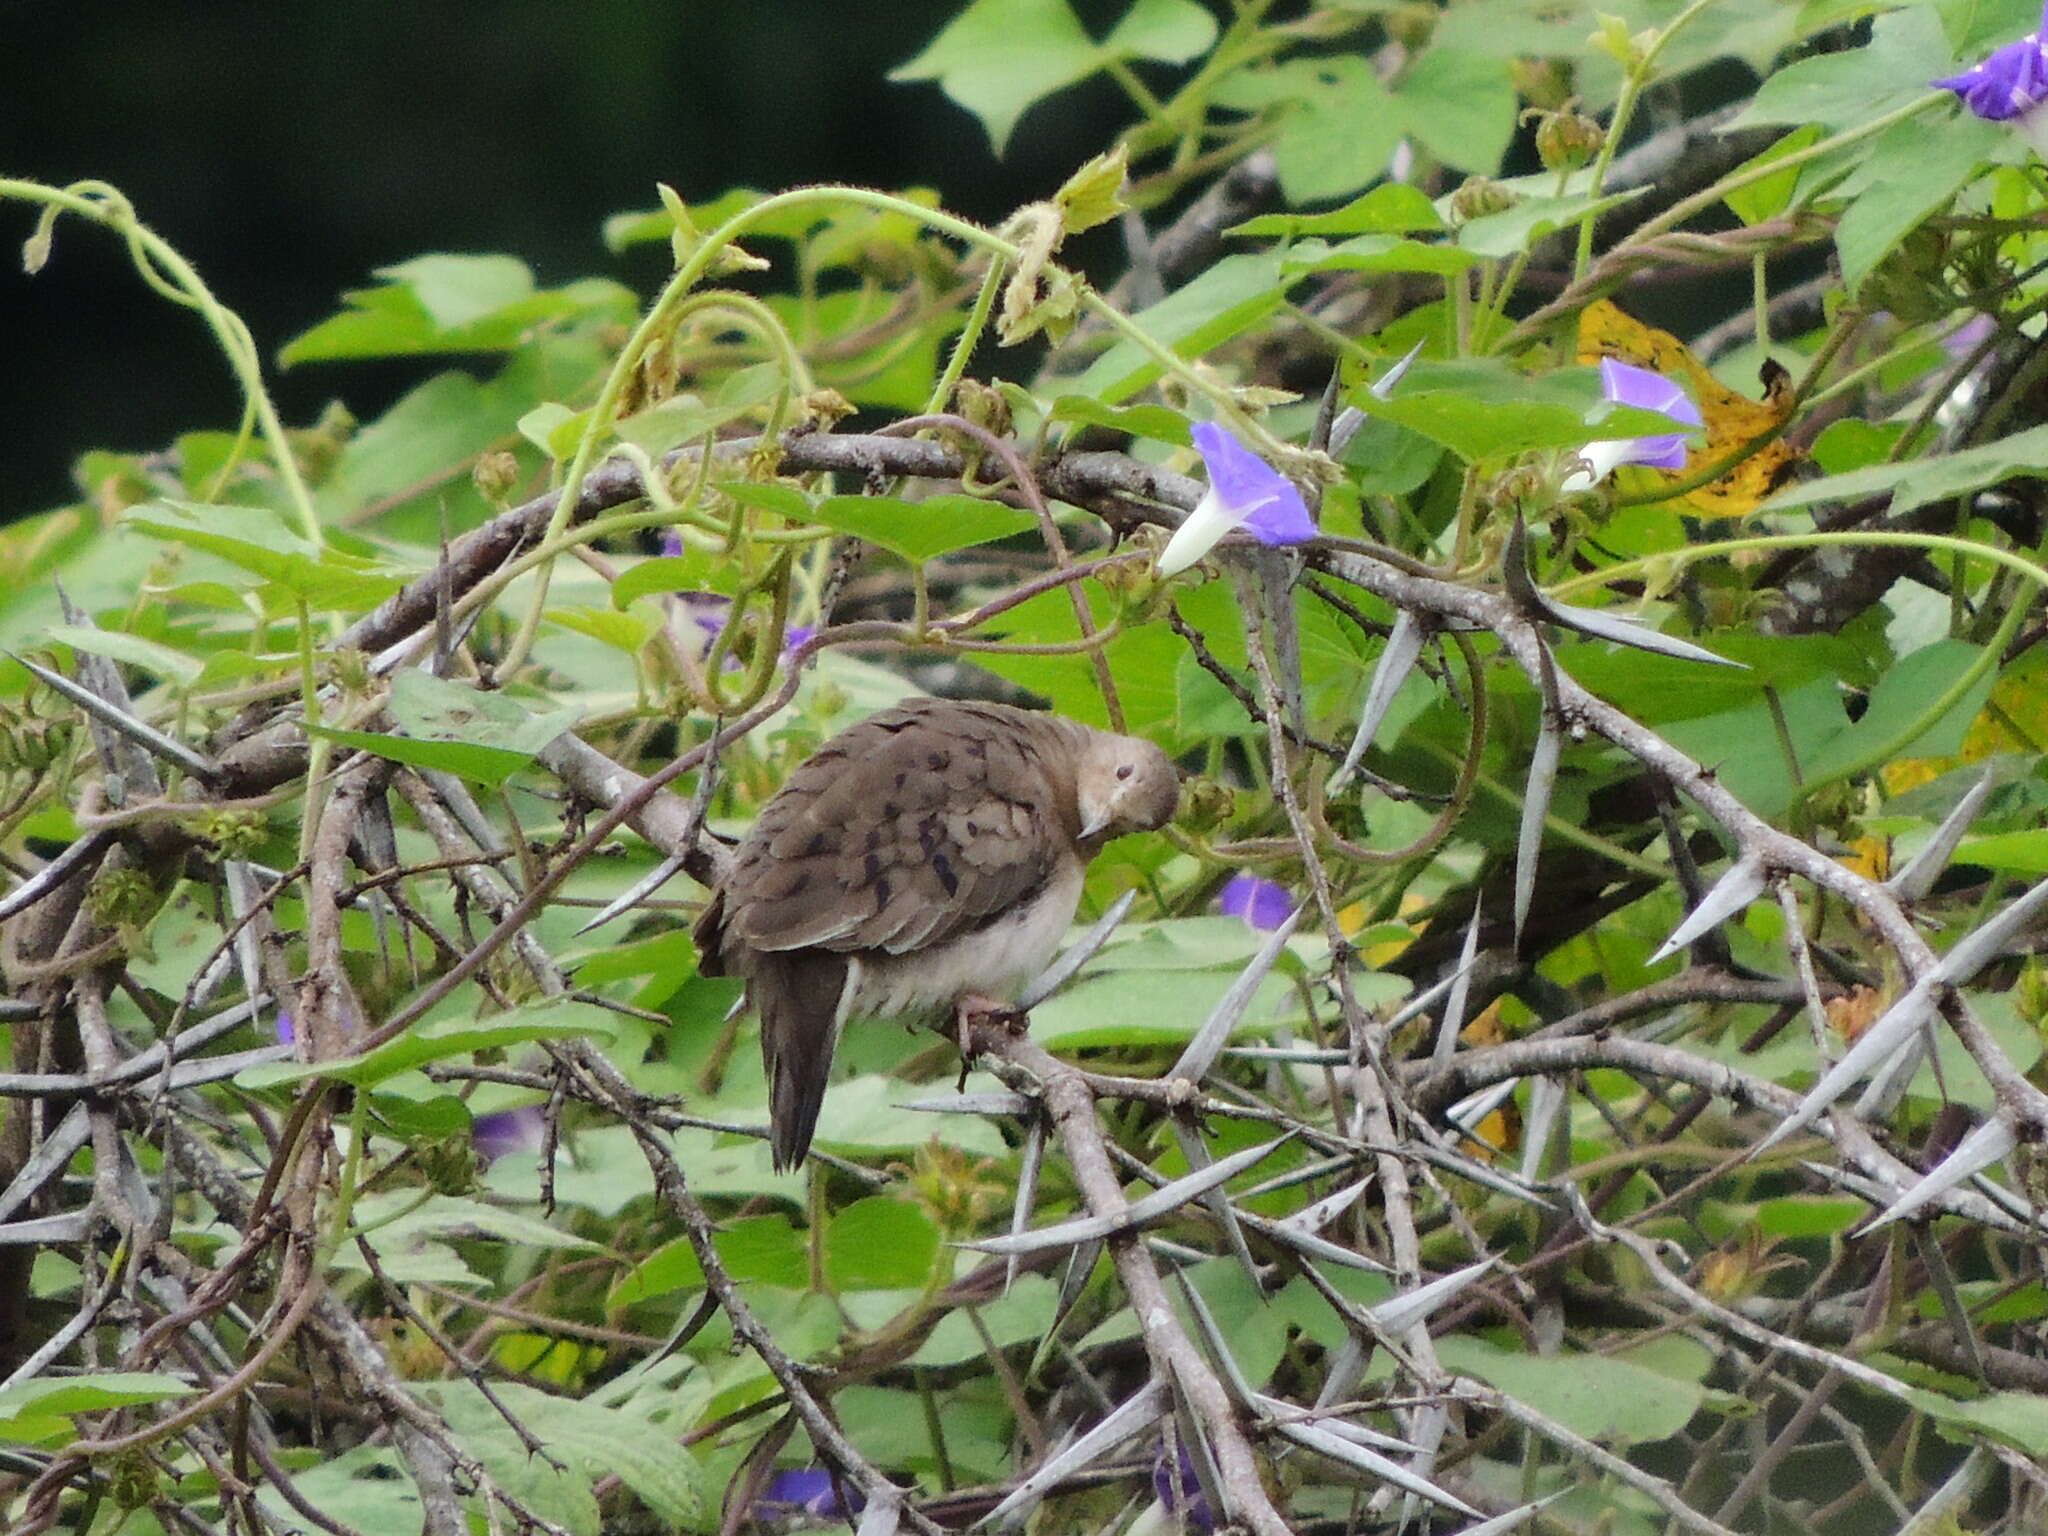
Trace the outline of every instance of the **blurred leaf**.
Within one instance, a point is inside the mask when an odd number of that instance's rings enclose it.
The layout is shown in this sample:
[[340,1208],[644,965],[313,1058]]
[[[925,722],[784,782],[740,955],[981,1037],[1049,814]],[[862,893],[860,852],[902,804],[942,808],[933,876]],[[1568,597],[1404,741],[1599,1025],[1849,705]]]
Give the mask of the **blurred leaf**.
[[919,1287],[929,1281],[941,1238],[937,1229],[919,1205],[896,1197],[876,1196],[853,1203],[835,1213],[825,1236],[825,1276],[834,1290],[864,1290]]
[[1368,234],[1442,233],[1448,228],[1427,196],[1405,183],[1389,182],[1368,191],[1339,208],[1322,214],[1267,214],[1250,219],[1224,232],[1232,236],[1335,237]]
[[1943,455],[1883,464],[1798,484],[1777,492],[1758,510],[1771,513],[1822,502],[1851,502],[1890,492],[1889,511],[1894,515],[2012,478],[2048,479],[2048,424],[2027,429],[1982,446]]
[[1065,0],[974,0],[916,57],[890,73],[895,81],[936,80],[947,95],[981,120],[996,153],[1001,156],[1018,119],[1032,104],[1094,73],[1109,61],[1134,57],[1181,63],[1204,51],[1216,36],[1213,16],[1193,0],[1137,0],[1108,38],[1099,44],[1091,39]]
[[400,580],[377,569],[372,563],[329,548],[318,552],[288,528],[279,514],[263,508],[181,502],[152,502],[127,514],[123,525],[174,543],[204,550],[281,587],[310,606],[354,611],[372,606],[400,588]]
[[856,535],[919,564],[946,553],[1017,534],[1038,525],[1034,514],[992,501],[960,494],[940,494],[915,502],[880,496],[831,496],[809,508],[808,519],[839,532]]
[[1216,105],[1254,113],[1277,107],[1283,109],[1273,153],[1283,191],[1290,203],[1309,203],[1353,192],[1385,174],[1391,154],[1403,133],[1402,117],[1366,58],[1350,54],[1288,60],[1278,65],[1241,70],[1227,77],[1213,94]]
[[1561,1358],[1508,1351],[1467,1334],[1439,1340],[1438,1354],[1447,1369],[1468,1372],[1587,1438],[1637,1445],[1665,1439],[1681,1431],[1706,1400],[1703,1388],[1620,1358],[1570,1352]]
[[562,998],[532,1004],[477,1020],[458,1013],[425,1020],[369,1053],[320,1063],[279,1063],[248,1068],[236,1080],[245,1087],[257,1090],[319,1077],[366,1087],[428,1062],[476,1051],[498,1050],[538,1039],[613,1038],[612,1015],[592,1004]]
[[585,279],[555,290],[537,291],[529,267],[512,256],[436,254],[378,269],[377,276],[390,280],[385,286],[347,293],[348,309],[295,338],[279,354],[283,367],[309,361],[513,350],[537,326],[593,316],[619,323],[630,320],[638,304],[630,289],[606,279]]

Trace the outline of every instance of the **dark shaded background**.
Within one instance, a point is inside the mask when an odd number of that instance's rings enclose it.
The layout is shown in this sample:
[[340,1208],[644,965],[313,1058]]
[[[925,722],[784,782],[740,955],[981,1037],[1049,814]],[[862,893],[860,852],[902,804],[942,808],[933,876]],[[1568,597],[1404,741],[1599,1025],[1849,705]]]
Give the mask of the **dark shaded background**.
[[[1129,119],[1127,103],[1102,80],[1068,91],[1025,117],[1003,162],[993,159],[980,124],[929,84],[889,84],[886,71],[918,53],[966,0],[773,0],[686,5],[613,0],[326,0],[316,3],[0,0],[0,173],[58,184],[89,176],[114,182],[249,323],[266,355],[337,309],[343,290],[367,285],[373,269],[429,251],[504,251],[529,261],[543,285],[603,272],[651,292],[667,255],[655,247],[622,262],[603,249],[599,225],[610,212],[655,206],[658,180],[696,201],[743,183],[768,189],[823,180],[936,187],[956,212],[988,219],[1050,191]],[[184,429],[233,426],[239,407],[228,373],[202,323],[146,291],[115,238],[78,222],[59,224],[53,260],[34,280],[22,276],[16,253],[36,210],[0,202],[0,523],[75,498],[68,466],[84,448],[156,449]],[[438,365],[310,364],[273,378],[287,422],[303,423],[336,396],[366,419]],[[1125,5],[1081,0],[1075,8],[1098,33]]]

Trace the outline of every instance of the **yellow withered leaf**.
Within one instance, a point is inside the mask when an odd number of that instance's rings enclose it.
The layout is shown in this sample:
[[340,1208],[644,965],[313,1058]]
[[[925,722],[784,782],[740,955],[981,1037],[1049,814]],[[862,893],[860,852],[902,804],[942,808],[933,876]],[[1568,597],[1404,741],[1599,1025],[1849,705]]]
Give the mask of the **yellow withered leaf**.
[[[1704,445],[1691,448],[1683,471],[1666,471],[1635,466],[1625,471],[1653,483],[1676,484],[1750,444],[1788,421],[1794,406],[1791,376],[1777,363],[1767,364],[1764,373],[1765,398],[1758,402],[1725,387],[1679,338],[1636,321],[1609,300],[1596,300],[1581,312],[1578,337],[1578,361],[1591,365],[1606,357],[1651,370],[1683,384],[1700,408],[1705,424]],[[1720,477],[1686,494],[1681,500],[1696,514],[1711,517],[1745,517],[1780,484],[1799,454],[1780,437],[1757,447]]]

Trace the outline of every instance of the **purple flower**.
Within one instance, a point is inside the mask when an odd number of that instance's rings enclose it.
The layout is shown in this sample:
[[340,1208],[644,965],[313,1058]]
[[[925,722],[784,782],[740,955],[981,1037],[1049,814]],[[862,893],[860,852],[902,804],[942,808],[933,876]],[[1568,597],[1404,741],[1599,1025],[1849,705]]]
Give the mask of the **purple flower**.
[[544,1137],[544,1117],[539,1104],[476,1116],[472,1126],[472,1147],[486,1164],[510,1153],[536,1151],[542,1146]]
[[1998,50],[1981,63],[1960,74],[1930,82],[1934,87],[1951,90],[1971,113],[1989,122],[2012,122],[2042,156],[2048,159],[2048,115],[2035,111],[2048,97],[2048,47],[2043,40],[2048,31],[2048,5],[2044,5],[2042,23],[2035,31]]
[[[1590,490],[1623,464],[1636,464],[1667,469],[1682,469],[1686,461],[1688,432],[1677,432],[1624,439],[1592,441],[1578,451],[1584,464],[1566,477],[1559,489],[1566,496]],[[1600,363],[1603,397],[1607,402],[1658,413],[1695,428],[1703,426],[1701,411],[1680,385],[1652,371],[1607,358]]]
[[1207,553],[1225,534],[1242,526],[1260,542],[1270,546],[1297,544],[1315,536],[1317,530],[1296,487],[1219,425],[1201,422],[1192,428],[1192,437],[1209,473],[1209,490],[1172,536],[1158,562],[1159,574],[1169,576],[1187,568]]
[[1222,889],[1221,910],[1225,916],[1239,916],[1255,930],[1269,931],[1279,928],[1293,910],[1294,898],[1283,886],[1249,874],[1240,874],[1231,878]]
[[678,528],[670,527],[662,530],[659,540],[659,549],[662,556],[670,558],[682,558],[686,551]]
[[1960,364],[1974,353],[1998,331],[1997,321],[1990,315],[1980,312],[1941,339],[1940,345],[1944,353],[1952,362]]
[[1216,1520],[1186,1447],[1179,1448],[1177,1474],[1168,1461],[1163,1446],[1154,1463],[1152,1478],[1155,1495],[1167,1512],[1178,1517],[1184,1531],[1207,1536],[1216,1529]]
[[[864,1499],[857,1488],[823,1468],[808,1468],[779,1472],[755,1499],[751,1510],[755,1518],[765,1520],[785,1520],[800,1516],[823,1518],[840,1518],[849,1513],[859,1513],[864,1507]],[[841,1505],[839,1489],[843,1486],[851,1507]]]
[[294,1021],[290,1012],[283,1007],[279,1007],[276,1013],[274,1027],[276,1037],[279,1042],[285,1044],[296,1044],[296,1031]]
[[[707,654],[728,623],[732,600],[722,594],[692,591],[672,594],[672,605],[690,620],[703,637],[698,650],[699,655]],[[790,625],[785,628],[780,654],[786,657],[817,632],[814,625]],[[725,671],[739,670],[741,662],[729,653],[725,662]]]

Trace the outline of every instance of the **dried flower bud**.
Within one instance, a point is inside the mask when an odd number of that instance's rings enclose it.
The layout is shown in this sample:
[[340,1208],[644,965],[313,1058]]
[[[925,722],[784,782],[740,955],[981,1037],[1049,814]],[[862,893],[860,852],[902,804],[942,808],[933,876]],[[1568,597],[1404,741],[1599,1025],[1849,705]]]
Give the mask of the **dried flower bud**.
[[1007,437],[1015,424],[1009,400],[997,389],[979,380],[963,377],[956,384],[952,404],[955,413],[999,437]]
[[1206,777],[1192,777],[1184,782],[1177,821],[1188,830],[1199,833],[1210,831],[1223,824],[1235,813],[1237,794],[1232,787]]
[[817,388],[803,395],[797,401],[799,419],[807,426],[828,432],[858,409],[842,393],[830,388]]
[[1539,113],[1534,143],[1545,169],[1560,173],[1575,170],[1591,162],[1605,144],[1605,130],[1599,122],[1577,111],[1573,102],[1553,111]]
[[148,876],[139,869],[124,867],[102,868],[94,877],[88,890],[86,901],[89,910],[98,922],[109,927],[139,927],[155,913],[160,902],[159,894]]
[[219,808],[199,816],[191,829],[197,837],[213,847],[221,857],[229,859],[247,859],[255,856],[264,843],[267,833],[265,821],[259,813],[245,809]]
[[478,1159],[468,1136],[450,1136],[418,1144],[413,1147],[415,1163],[425,1184],[439,1194],[457,1196],[469,1194],[476,1186]]
[[120,1454],[107,1470],[107,1492],[118,1509],[131,1511],[146,1508],[162,1496],[161,1480],[157,1468],[145,1449],[137,1449]]
[[1478,218],[1506,211],[1515,206],[1520,199],[1518,194],[1487,177],[1471,176],[1451,195],[1450,212],[1454,223],[1463,224]]
[[907,1181],[914,1196],[944,1234],[963,1233],[979,1229],[1009,1186],[993,1177],[994,1163],[988,1159],[978,1159],[934,1139],[918,1147]]
[[516,455],[508,449],[495,449],[481,455],[473,468],[472,481],[479,493],[492,506],[503,506],[521,479],[521,469]]

